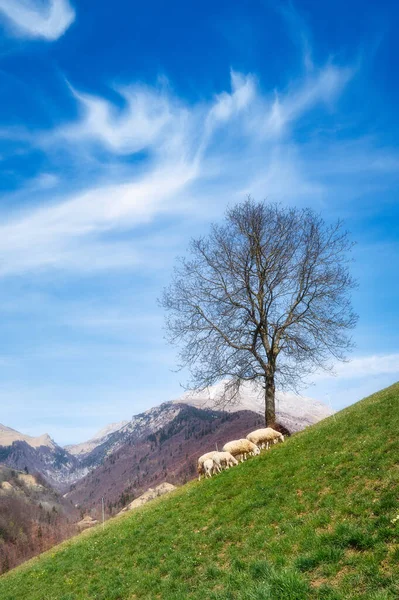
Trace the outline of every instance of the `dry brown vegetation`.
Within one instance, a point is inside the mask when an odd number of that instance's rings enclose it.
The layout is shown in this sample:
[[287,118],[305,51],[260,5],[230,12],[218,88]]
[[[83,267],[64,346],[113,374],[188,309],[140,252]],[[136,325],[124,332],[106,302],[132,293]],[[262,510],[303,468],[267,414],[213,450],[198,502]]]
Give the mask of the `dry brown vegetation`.
[[0,466],[0,573],[3,573],[31,557],[49,548],[77,532],[73,523],[76,519],[76,511],[72,505],[65,502],[57,493],[50,489],[43,478],[39,475],[33,476]]

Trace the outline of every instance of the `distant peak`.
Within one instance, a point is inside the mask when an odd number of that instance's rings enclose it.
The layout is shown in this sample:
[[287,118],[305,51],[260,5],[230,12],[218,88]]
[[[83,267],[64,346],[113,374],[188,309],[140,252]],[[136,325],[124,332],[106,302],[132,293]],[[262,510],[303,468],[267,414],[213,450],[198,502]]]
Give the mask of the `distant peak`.
[[[179,398],[174,401],[175,404],[187,404],[198,408],[231,412],[247,410],[264,415],[264,401],[263,390],[254,383],[246,382],[242,384],[238,393],[230,402],[223,402],[223,393],[229,380],[223,380],[203,390],[186,392]],[[334,411],[324,403],[312,398],[298,395],[293,393],[276,391],[276,410],[278,419],[292,431],[297,431],[326,417],[331,415]]]
[[65,449],[69,452],[74,455],[82,455],[86,454],[90,452],[95,448],[100,445],[111,435],[116,432],[120,430],[130,422],[124,419],[124,421],[112,423],[106,426],[100,430],[91,438],[85,442],[65,446]]
[[4,425],[0,423],[0,446],[11,446],[13,442],[21,441],[25,442],[30,446],[34,448],[38,448],[44,446],[54,449],[56,446],[55,442],[52,439],[47,433],[36,437],[23,434],[18,431]]

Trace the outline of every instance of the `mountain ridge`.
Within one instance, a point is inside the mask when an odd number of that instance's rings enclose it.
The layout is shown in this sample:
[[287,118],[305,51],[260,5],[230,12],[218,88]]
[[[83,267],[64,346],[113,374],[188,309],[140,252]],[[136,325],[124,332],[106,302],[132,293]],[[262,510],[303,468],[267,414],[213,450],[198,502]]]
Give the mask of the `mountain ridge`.
[[[123,433],[132,429],[136,421],[151,413],[158,408],[172,405],[187,404],[198,408],[230,412],[236,412],[247,410],[264,416],[264,402],[261,388],[249,383],[242,384],[239,396],[232,403],[224,403],[220,397],[227,380],[223,380],[217,384],[200,391],[187,391],[177,398],[152,407],[134,416],[128,421],[123,421],[106,426],[85,442],[64,446],[71,454],[86,456],[98,446],[103,444],[110,440],[115,433]],[[305,396],[298,395],[293,393],[276,391],[276,409],[277,421],[292,432],[300,431],[305,427],[333,414],[334,410],[321,401]],[[108,433],[107,428],[112,428]]]
[[65,445],[64,449],[68,451],[70,454],[79,456],[80,455],[85,455],[92,451],[93,449],[107,441],[111,435],[129,423],[128,419],[123,421],[109,424],[101,429],[91,438],[85,442],[74,444]]
[[44,446],[54,449],[57,445],[51,437],[46,433],[36,437],[27,435],[0,423],[0,446],[7,446],[11,445],[15,441],[24,441],[30,446],[34,448],[38,448]]
[[[243,382],[240,386],[239,391],[235,394],[228,389],[229,380],[222,380],[217,384],[198,391],[187,391],[179,398],[171,402],[190,404],[199,408],[209,408],[215,410],[224,410],[228,412],[235,412],[243,410],[248,410],[264,416],[264,391],[262,387],[251,382]],[[276,420],[293,433],[301,430],[335,413],[331,407],[320,401],[310,397],[288,392],[277,391],[275,400],[276,406]],[[222,398],[225,389],[227,398]]]
[[[5,426],[0,427],[0,462],[12,468],[27,469],[31,472],[37,472],[44,476],[49,483],[58,490],[67,493],[70,485],[77,484],[105,462],[127,444],[131,447],[136,444],[142,445],[147,437],[159,432],[175,419],[184,408],[190,406],[206,412],[201,418],[208,419],[207,411],[217,413],[216,421],[222,425],[221,413],[233,415],[247,412],[251,413],[251,420],[261,425],[263,417],[262,399],[259,394],[259,390],[248,384],[243,384],[239,396],[233,404],[220,408],[219,403],[220,394],[226,382],[222,382],[201,392],[186,392],[178,399],[162,403],[133,416],[130,420],[110,424],[103,428],[87,441],[62,448],[46,434],[37,437],[27,436]],[[334,411],[315,399],[278,392],[276,400],[278,423],[292,432],[296,432],[330,415]],[[238,426],[240,416],[231,434],[241,435],[245,428],[245,417],[242,425]],[[194,421],[198,424],[199,413],[195,413]],[[215,432],[215,444],[218,439]]]

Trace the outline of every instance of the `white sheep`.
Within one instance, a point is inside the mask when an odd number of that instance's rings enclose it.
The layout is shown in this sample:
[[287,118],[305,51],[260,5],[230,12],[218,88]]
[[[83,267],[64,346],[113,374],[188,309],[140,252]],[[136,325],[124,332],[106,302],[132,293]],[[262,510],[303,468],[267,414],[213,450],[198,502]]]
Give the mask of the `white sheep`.
[[[201,475],[206,475],[205,469],[204,466],[205,461],[210,459],[213,462],[213,456],[218,453],[216,451],[212,451],[203,455],[198,458],[197,469],[199,482],[201,478]],[[221,471],[221,467],[216,463],[213,463],[214,470],[214,471],[219,472]]]
[[[199,481],[201,479],[201,475],[204,475],[205,477],[210,476],[215,473],[220,473],[224,467],[225,469],[237,465],[238,461],[228,452],[211,451],[201,456],[198,460],[198,464],[197,468]],[[209,461],[212,461],[212,465],[211,465]]]
[[284,436],[279,432],[269,427],[267,428],[259,429],[250,433],[246,436],[248,440],[257,445],[258,448],[265,448],[268,450],[271,444],[275,444],[279,442],[279,441],[284,442]]
[[213,458],[214,463],[218,465],[220,468],[224,468],[227,469],[238,464],[238,462],[231,453],[227,452],[215,452]]
[[205,478],[210,477],[212,477],[212,475],[214,472],[215,463],[214,462],[212,458],[207,458],[203,463],[203,469],[205,474]]
[[205,471],[204,466],[205,461],[209,459],[212,459],[214,452],[213,450],[213,452],[209,452],[199,457],[197,463],[197,467],[198,477],[199,481],[201,479],[201,475],[205,475]]
[[225,444],[223,447],[223,452],[229,452],[235,457],[243,462],[247,457],[248,455],[253,456],[258,455],[260,452],[259,448],[253,443],[246,439],[241,439],[237,440],[234,440]]

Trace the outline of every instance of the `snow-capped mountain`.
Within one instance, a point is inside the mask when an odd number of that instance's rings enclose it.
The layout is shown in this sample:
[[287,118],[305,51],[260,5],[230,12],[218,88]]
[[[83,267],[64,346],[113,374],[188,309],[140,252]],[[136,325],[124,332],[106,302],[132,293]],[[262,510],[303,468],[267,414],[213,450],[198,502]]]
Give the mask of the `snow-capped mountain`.
[[[229,401],[229,393],[226,394],[227,399],[223,400],[223,392],[228,381],[224,380],[201,391],[187,392],[173,402],[189,404],[196,407],[231,412],[246,410],[255,412],[264,416],[264,394],[263,389],[253,383],[245,382],[240,387],[239,393]],[[321,402],[312,398],[291,393],[276,391],[276,411],[277,421],[293,433],[301,430],[333,414],[332,408]]]

